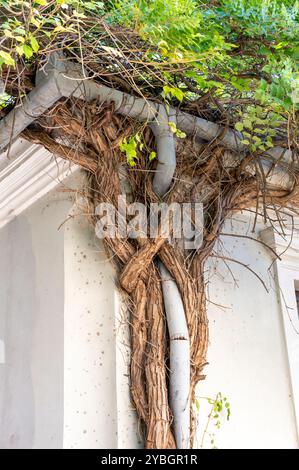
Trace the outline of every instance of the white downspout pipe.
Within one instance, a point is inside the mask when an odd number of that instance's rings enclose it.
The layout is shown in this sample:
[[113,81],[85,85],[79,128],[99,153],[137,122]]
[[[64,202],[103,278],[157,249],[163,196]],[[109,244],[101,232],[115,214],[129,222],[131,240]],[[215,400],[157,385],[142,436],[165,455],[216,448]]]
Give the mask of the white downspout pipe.
[[176,166],[176,156],[175,141],[173,133],[170,128],[168,123],[172,122],[176,125],[176,115],[172,113],[167,114],[165,107],[159,104],[158,113],[156,119],[150,126],[156,138],[157,157],[158,162],[153,182],[153,187],[154,191],[159,197],[163,197],[169,189],[172,181]]
[[[165,266],[159,261],[159,270],[161,275],[163,296],[170,342],[170,404],[173,415],[174,423],[174,431],[176,443],[178,449],[186,449],[190,448],[190,342],[186,317],[180,293],[176,283],[172,278]],[[158,196],[163,197],[170,187],[175,170],[176,164],[176,153],[174,136],[169,126],[170,121],[176,123],[176,115],[172,113],[167,114],[164,106],[160,106],[156,121],[150,125],[156,138],[158,164],[153,183],[153,189]]]
[[175,439],[178,449],[190,449],[190,342],[186,318],[181,296],[176,283],[172,278],[169,272],[163,264],[159,261],[159,267],[162,283],[163,296],[170,342],[170,404],[173,415]]

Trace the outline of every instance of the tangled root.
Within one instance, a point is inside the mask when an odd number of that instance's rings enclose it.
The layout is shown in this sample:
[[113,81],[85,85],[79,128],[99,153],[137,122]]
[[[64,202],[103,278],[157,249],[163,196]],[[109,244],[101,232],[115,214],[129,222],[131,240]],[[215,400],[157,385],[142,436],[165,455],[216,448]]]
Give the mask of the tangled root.
[[[190,138],[182,142],[177,142],[177,166],[175,183],[167,197],[168,202],[187,202],[202,201],[204,205],[204,230],[202,247],[190,254],[177,245],[170,245],[167,239],[160,236],[153,240],[143,238],[138,240],[105,237],[105,242],[117,265],[118,283],[130,298],[131,324],[131,396],[138,415],[143,425],[146,448],[171,449],[176,447],[172,424],[173,418],[169,404],[168,381],[168,365],[169,347],[160,277],[155,260],[160,259],[171,274],[177,285],[183,300],[191,344],[191,399],[195,398],[195,391],[198,381],[203,379],[209,338],[206,304],[204,271],[205,263],[212,251],[225,219],[234,211],[251,206],[262,198],[263,204],[284,204],[297,195],[294,191],[279,191],[268,188],[264,178],[247,171],[247,165],[236,155],[230,155],[233,164],[227,166],[227,151],[218,144],[197,146]],[[157,199],[152,189],[152,173],[144,170],[152,170],[155,163],[150,163],[146,157],[154,147],[153,136],[147,127],[138,128],[136,122],[116,115],[112,105],[105,105],[95,102],[88,105],[74,100],[70,103],[60,103],[38,125],[25,131],[24,136],[33,142],[44,145],[49,151],[79,165],[88,171],[91,183],[90,198],[95,206],[103,201],[117,205],[118,196],[122,193],[120,175],[127,167],[118,145],[123,138],[137,131],[143,135],[144,145],[142,151],[138,148],[138,162],[135,168],[126,171],[134,201],[149,204]],[[192,440],[194,437],[195,425],[192,419]],[[92,221],[96,225],[97,217],[93,215]]]

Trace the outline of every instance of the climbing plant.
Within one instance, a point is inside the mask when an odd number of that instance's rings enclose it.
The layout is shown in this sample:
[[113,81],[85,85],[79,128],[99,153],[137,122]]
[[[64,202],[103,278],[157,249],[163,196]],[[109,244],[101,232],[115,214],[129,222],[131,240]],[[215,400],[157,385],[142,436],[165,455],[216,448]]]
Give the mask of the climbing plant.
[[[132,399],[142,425],[146,448],[172,448],[176,446],[173,430],[173,418],[168,396],[169,343],[160,277],[156,262],[160,258],[176,282],[183,302],[190,337],[191,397],[194,402],[197,382],[204,379],[208,341],[205,264],[213,252],[224,222],[235,211],[252,208],[271,223],[271,212],[297,214],[299,78],[299,2],[289,0],[138,0],[99,1],[61,0],[0,0],[0,117],[4,116],[23,102],[35,85],[36,70],[46,73],[49,57],[56,53],[67,64],[76,63],[82,82],[91,80],[153,103],[189,113],[207,123],[207,128],[220,126],[213,138],[200,139],[187,135],[170,119],[168,125],[176,139],[177,165],[173,184],[164,200],[168,202],[201,201],[204,205],[203,245],[191,253],[157,235],[154,240],[106,238],[105,244],[115,263],[118,280],[130,312],[131,338],[131,389]],[[151,186],[157,163],[157,151],[153,134],[149,124],[118,115],[114,103],[86,102],[83,97],[62,99],[23,132],[23,136],[35,143],[42,144],[53,153],[81,165],[89,174],[88,201],[92,207],[103,201],[116,204],[122,191],[121,171],[125,172],[134,200],[147,203],[161,202]],[[214,416],[224,407],[229,414],[229,408],[220,395],[212,403]],[[270,184],[269,180],[278,170],[287,175],[287,182]],[[231,131],[240,145],[226,148],[224,136]],[[192,441],[196,422],[192,420]],[[95,215],[90,222],[97,224]]]
[[[203,448],[208,435],[210,440],[210,444],[212,448],[216,449],[217,447],[215,439],[216,439],[214,430],[220,429],[223,420],[229,421],[231,414],[231,406],[229,401],[227,397],[220,392],[218,392],[214,398],[210,397],[196,397],[195,404],[197,412],[200,412],[201,405],[204,401],[209,406],[209,410],[206,423],[203,429],[200,446],[202,448]],[[215,429],[211,428],[211,427],[213,425]]]

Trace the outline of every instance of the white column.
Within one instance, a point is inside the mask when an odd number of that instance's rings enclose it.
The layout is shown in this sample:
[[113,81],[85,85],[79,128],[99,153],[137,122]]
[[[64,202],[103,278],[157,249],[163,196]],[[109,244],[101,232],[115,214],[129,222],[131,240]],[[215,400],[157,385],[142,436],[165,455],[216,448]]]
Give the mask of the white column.
[[5,344],[3,340],[0,340],[0,364],[4,364],[5,362]]
[[275,282],[282,313],[282,324],[285,338],[288,360],[293,402],[297,428],[297,438],[299,444],[299,314],[296,299],[296,291],[299,285],[299,236],[297,231],[284,230],[286,235],[282,236],[271,227],[261,231],[261,238],[267,245],[274,249],[281,259],[274,259],[275,275]]

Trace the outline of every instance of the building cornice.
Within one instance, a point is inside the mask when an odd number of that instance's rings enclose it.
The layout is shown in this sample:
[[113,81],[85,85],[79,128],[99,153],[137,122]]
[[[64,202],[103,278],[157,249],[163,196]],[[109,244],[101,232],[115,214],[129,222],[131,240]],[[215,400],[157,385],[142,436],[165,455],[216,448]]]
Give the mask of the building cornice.
[[32,144],[21,138],[15,141],[10,148],[9,153],[4,153],[0,154],[0,228],[4,226],[30,206],[59,184],[68,176],[72,174],[78,167],[64,160],[59,157],[55,157],[40,145]]

